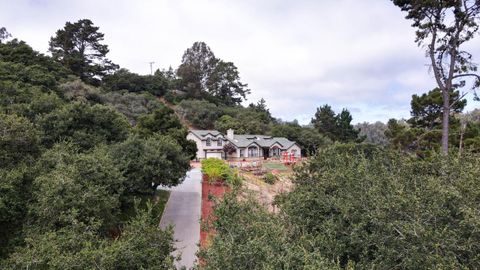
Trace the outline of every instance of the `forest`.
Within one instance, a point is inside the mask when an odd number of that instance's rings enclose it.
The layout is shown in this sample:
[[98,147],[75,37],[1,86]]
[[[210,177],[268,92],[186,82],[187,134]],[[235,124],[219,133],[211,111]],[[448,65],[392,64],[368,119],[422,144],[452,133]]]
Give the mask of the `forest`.
[[[178,67],[155,71],[149,75],[140,75],[118,65],[108,58],[109,48],[99,27],[87,18],[74,22],[67,22],[49,38],[49,55],[40,53],[5,28],[0,29],[0,269],[175,269],[173,228],[162,230],[158,226],[164,203],[159,186],[175,186],[183,181],[197,150],[195,143],[186,139],[188,129],[214,129],[224,132],[230,128],[239,133],[263,134],[287,138],[298,142],[307,161],[295,168],[293,190],[275,197],[275,204],[282,210],[274,215],[253,199],[238,200],[235,189],[215,206],[215,235],[209,248],[199,250],[199,257],[207,263],[198,267],[209,269],[478,269],[480,264],[480,109],[464,113],[467,101],[460,90],[466,83],[434,86],[424,94],[412,96],[410,119],[391,119],[387,122],[352,124],[353,117],[347,108],[336,112],[329,104],[320,104],[308,125],[279,119],[271,114],[264,99],[245,105],[250,91],[234,63],[218,58],[205,42],[196,42],[186,50]],[[411,7],[401,1],[393,1],[414,19],[418,17],[418,6]],[[461,58],[456,72],[460,75],[473,70],[467,59]],[[445,100],[449,100],[448,113],[445,119]],[[467,27],[479,28],[471,22]],[[449,132],[445,137],[445,122]],[[449,147],[445,153],[445,138]]]

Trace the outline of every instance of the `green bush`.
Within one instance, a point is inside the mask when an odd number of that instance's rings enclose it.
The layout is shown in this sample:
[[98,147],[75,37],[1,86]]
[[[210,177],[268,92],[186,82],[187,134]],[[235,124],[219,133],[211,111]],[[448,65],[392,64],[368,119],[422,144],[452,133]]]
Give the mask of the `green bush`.
[[436,153],[424,160],[369,145],[349,145],[339,144],[320,151],[318,156],[296,169],[294,179],[295,184],[292,191],[276,197],[275,202],[281,212],[277,214],[268,213],[266,209],[249,199],[238,200],[234,194],[226,196],[215,210],[216,220],[213,225],[217,234],[208,249],[202,251],[200,255],[208,263],[206,269],[333,269],[337,267],[345,269],[480,269],[480,234],[478,230],[480,226],[480,158],[479,154],[465,153],[460,159],[457,155],[443,156]]
[[203,159],[201,163],[202,165],[202,173],[208,176],[208,181],[212,182],[219,181],[225,181],[228,185],[232,187],[236,187],[241,185],[242,179],[237,170],[230,168],[226,162],[220,159],[214,158]]
[[337,260],[344,268],[350,261],[360,269],[464,269],[480,269],[480,235],[477,231],[480,225],[480,156],[466,153],[461,159],[457,155],[443,156],[435,153],[427,160],[421,160],[370,146],[338,145],[322,151],[315,158],[296,171],[294,191],[276,199],[279,206],[287,218],[289,226],[293,227],[308,238],[313,248],[331,260]]
[[269,184],[273,184],[277,181],[277,177],[273,174],[271,172],[267,172],[269,173],[265,174],[263,178],[264,182],[265,182]]

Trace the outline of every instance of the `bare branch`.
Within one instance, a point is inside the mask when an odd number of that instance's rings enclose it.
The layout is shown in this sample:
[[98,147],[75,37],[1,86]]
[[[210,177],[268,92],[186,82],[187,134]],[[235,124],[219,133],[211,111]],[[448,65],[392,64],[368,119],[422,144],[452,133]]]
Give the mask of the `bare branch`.
[[480,75],[472,73],[468,73],[466,74],[461,74],[453,76],[453,78],[451,79],[456,79],[462,77],[475,77],[480,80]]

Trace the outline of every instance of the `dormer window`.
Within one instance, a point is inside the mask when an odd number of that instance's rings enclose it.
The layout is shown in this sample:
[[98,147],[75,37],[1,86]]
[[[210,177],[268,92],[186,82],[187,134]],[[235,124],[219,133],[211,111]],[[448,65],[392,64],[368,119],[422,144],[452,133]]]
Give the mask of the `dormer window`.
[[222,146],[222,142],[223,143],[221,139],[218,139],[217,144],[217,146]]
[[206,142],[206,146],[211,146],[211,139],[209,138],[207,138]]

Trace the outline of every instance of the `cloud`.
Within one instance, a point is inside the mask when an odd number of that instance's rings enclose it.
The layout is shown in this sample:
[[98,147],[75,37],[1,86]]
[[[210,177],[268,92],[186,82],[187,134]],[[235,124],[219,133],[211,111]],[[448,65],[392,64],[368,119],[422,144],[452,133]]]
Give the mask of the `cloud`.
[[[392,117],[408,117],[411,95],[428,91],[435,86],[422,50],[414,42],[414,30],[404,18],[404,14],[389,1],[367,0],[302,0],[298,1],[274,0],[257,1],[253,0],[234,1],[222,0],[144,0],[138,1],[116,0],[34,0],[0,0],[0,25],[5,26],[16,37],[25,40],[39,51],[47,52],[49,38],[67,22],[89,17],[105,35],[105,42],[110,48],[109,58],[123,67],[142,74],[150,73],[148,62],[154,61],[157,68],[177,67],[184,51],[196,41],[205,41],[219,58],[234,62],[239,69],[243,81],[249,84],[252,93],[246,103],[255,102],[263,96],[274,116],[287,120],[297,119],[302,123],[308,123],[317,107],[327,103],[338,111],[344,108],[350,109],[356,122],[386,120]],[[468,46],[476,57],[480,55],[480,42],[476,38]],[[479,104],[470,102],[469,109]]]

